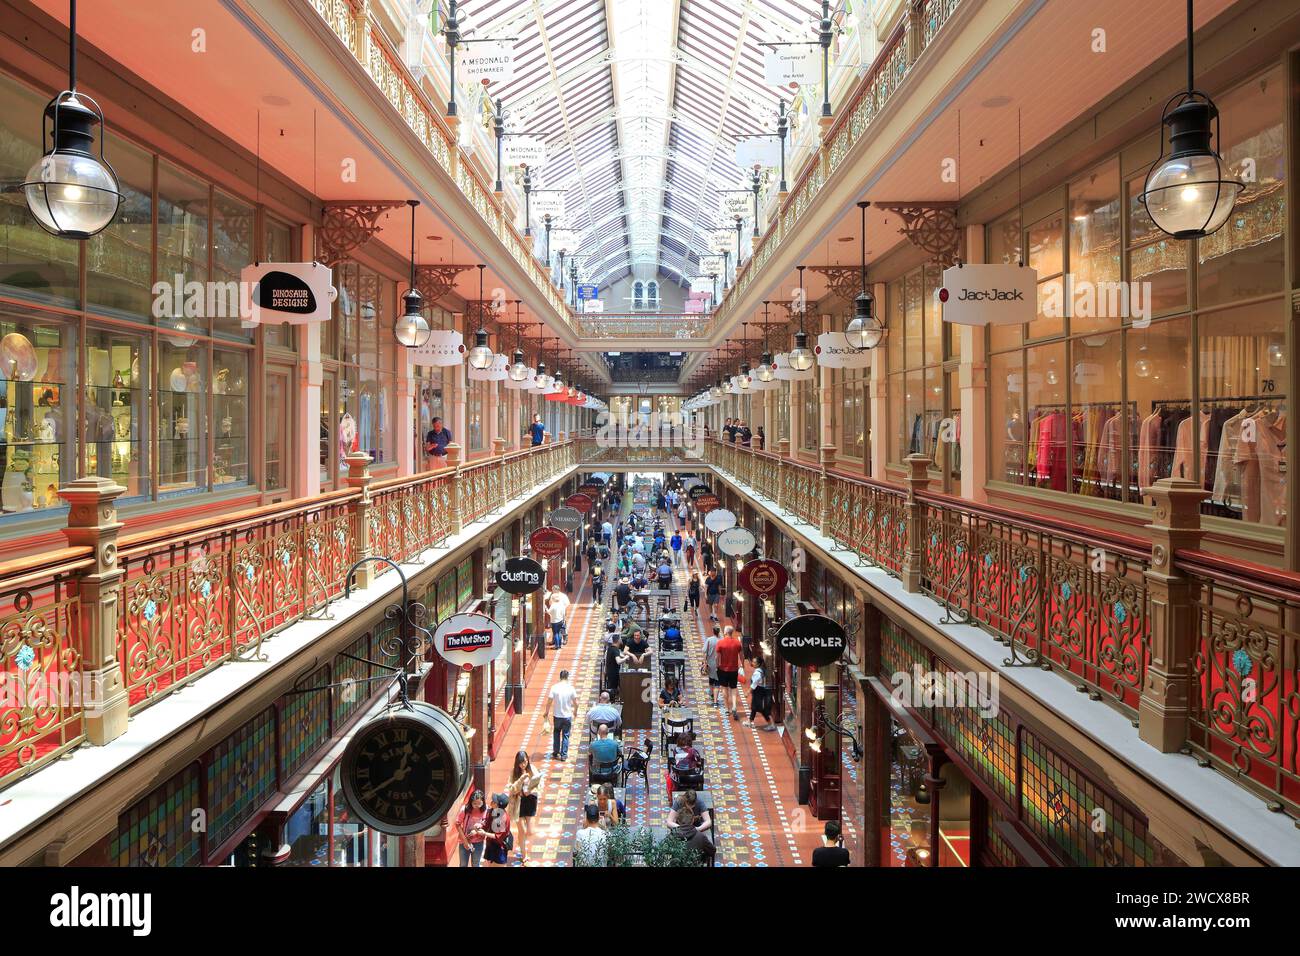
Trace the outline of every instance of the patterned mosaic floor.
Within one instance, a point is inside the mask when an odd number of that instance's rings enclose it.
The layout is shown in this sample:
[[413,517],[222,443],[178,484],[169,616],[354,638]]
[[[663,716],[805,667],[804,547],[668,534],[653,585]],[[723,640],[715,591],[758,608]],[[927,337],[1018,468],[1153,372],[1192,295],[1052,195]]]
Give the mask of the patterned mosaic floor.
[[[742,721],[748,713],[748,690],[741,686],[745,710],[737,722],[719,707],[709,706],[707,680],[700,676],[704,635],[712,628],[706,612],[700,617],[688,615],[685,645],[688,656],[684,702],[702,712],[696,723],[697,745],[705,756],[707,789],[714,798],[718,849],[717,866],[807,866],[821,831],[821,824],[796,802],[796,775],[778,732],[745,727]],[[527,750],[535,766],[543,772],[538,815],[533,821],[529,865],[569,866],[587,789],[587,733],[581,716],[597,700],[604,649],[604,626],[607,608],[592,605],[589,582],[585,580],[569,611],[569,639],[563,649],[539,662],[527,690],[525,712],[516,716],[488,775],[491,791],[503,791],[512,758],[519,749]],[[566,668],[578,693],[577,716],[567,761],[550,760],[551,736],[544,731],[542,714],[546,693]],[[663,825],[669,808],[657,729],[649,733],[657,747],[651,763],[649,796],[638,777],[630,779],[627,793],[627,815],[631,824]],[[688,574],[684,565],[677,566],[672,599],[678,608],[683,606]],[[658,728],[658,669],[656,665],[653,727]],[[652,607],[652,621],[657,617],[657,602]]]

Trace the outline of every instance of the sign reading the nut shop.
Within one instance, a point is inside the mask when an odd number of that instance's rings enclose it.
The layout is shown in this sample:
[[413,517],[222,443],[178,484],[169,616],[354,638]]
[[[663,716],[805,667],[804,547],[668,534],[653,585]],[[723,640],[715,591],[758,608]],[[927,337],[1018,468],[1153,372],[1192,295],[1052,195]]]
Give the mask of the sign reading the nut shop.
[[541,527],[532,532],[529,538],[530,549],[536,555],[547,558],[554,557],[564,554],[569,545],[569,537],[562,530],[552,527]]
[[452,615],[439,624],[434,633],[435,650],[454,667],[466,670],[491,663],[499,657],[504,646],[504,631],[497,622],[483,614],[468,613]]
[[739,573],[738,583],[741,589],[757,598],[769,597],[782,592],[788,583],[788,574],[782,564],[769,559],[758,559],[746,563]]
[[847,648],[847,634],[839,623],[824,615],[806,614],[787,621],[778,631],[775,638],[775,649],[786,661],[797,666],[821,667],[839,660]]

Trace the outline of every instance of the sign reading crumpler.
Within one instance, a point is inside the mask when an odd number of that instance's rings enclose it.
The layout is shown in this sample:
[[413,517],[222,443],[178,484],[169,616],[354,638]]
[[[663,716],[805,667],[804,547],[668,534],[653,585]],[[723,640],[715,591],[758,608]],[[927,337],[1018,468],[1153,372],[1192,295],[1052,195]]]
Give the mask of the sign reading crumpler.
[[541,527],[532,532],[529,539],[530,548],[533,553],[546,558],[558,556],[566,551],[569,544],[569,537],[562,531],[553,527]]
[[545,572],[540,563],[530,558],[514,557],[506,560],[503,568],[496,573],[497,586],[509,594],[520,595],[532,593],[541,588],[545,577]]
[[492,663],[500,655],[504,645],[504,631],[493,619],[481,614],[457,614],[449,617],[439,624],[434,634],[435,650],[453,666],[467,670]]
[[796,617],[786,622],[778,631],[775,638],[777,651],[786,661],[797,666],[822,667],[840,659],[847,647],[847,636],[842,626],[832,619],[823,615],[809,614]]

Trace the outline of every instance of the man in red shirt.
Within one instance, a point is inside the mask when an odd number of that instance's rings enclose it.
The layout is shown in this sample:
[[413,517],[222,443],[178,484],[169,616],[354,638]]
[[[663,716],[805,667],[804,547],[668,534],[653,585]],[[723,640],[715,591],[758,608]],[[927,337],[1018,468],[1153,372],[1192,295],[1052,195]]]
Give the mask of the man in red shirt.
[[737,713],[738,679],[742,654],[742,643],[736,634],[733,626],[728,625],[724,628],[723,635],[716,646],[718,682],[723,689],[725,706],[730,710],[733,720],[740,720]]

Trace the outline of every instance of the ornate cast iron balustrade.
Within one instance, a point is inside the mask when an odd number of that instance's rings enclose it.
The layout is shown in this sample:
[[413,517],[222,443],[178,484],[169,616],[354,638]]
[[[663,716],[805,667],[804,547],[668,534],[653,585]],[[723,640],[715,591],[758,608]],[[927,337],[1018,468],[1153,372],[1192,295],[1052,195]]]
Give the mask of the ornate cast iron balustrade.
[[343,593],[346,570],[365,552],[407,561],[444,542],[455,529],[483,517],[578,463],[573,440],[407,478],[371,482],[362,456],[346,490],[175,528],[117,538],[115,516],[101,522],[111,535],[101,547],[104,561],[121,581],[89,592],[82,580],[94,582],[96,546],[82,546],[0,565],[0,788],[11,783],[88,740],[97,686],[88,680],[92,619],[105,622],[109,669],[119,671],[129,713],[139,711],[230,659],[260,658],[262,642],[303,618],[328,616],[328,603]]

